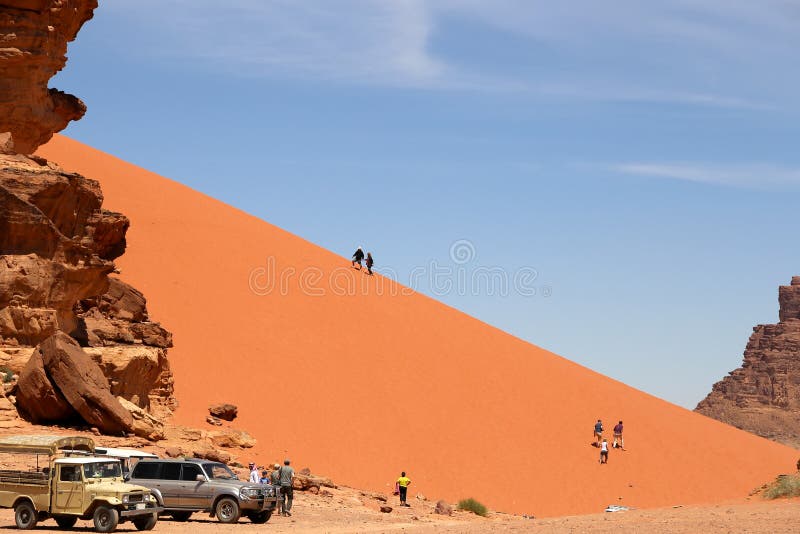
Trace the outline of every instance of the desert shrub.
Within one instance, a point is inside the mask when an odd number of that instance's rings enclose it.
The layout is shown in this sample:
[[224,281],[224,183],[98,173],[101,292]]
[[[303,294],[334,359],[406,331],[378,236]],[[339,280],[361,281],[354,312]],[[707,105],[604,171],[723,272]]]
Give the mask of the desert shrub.
[[5,366],[0,366],[0,373],[2,377],[4,383],[8,383],[12,381],[13,380],[14,372],[7,367]]
[[784,497],[796,497],[800,496],[800,476],[794,475],[782,475],[773,483],[768,487],[764,493],[764,497],[767,499],[774,499]]
[[478,501],[472,498],[464,499],[458,502],[458,507],[461,510],[468,511],[480,516],[485,517],[488,515],[488,511],[487,507]]

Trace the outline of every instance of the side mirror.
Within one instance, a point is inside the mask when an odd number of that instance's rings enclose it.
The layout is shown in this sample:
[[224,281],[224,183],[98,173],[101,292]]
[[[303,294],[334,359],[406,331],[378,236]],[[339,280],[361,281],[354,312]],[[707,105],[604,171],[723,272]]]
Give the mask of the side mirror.
[[205,481],[205,477],[201,474],[197,474],[199,475],[196,475],[196,481],[200,482],[204,482]]

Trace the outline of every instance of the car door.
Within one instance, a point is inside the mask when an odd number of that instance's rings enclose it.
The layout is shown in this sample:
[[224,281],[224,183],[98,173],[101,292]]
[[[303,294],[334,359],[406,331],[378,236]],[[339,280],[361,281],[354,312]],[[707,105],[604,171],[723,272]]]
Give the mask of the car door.
[[55,479],[56,488],[55,495],[56,513],[72,513],[79,514],[83,512],[83,495],[84,485],[82,475],[82,465],[57,464],[58,468]]
[[[182,506],[199,510],[210,509],[213,492],[213,487],[199,465],[192,463],[183,463],[181,477],[182,481]],[[202,481],[197,479],[202,477]]]
[[182,481],[180,480],[181,468],[181,462],[163,462],[160,469],[159,478],[160,489],[164,502],[165,508],[183,508],[182,496],[183,492]]

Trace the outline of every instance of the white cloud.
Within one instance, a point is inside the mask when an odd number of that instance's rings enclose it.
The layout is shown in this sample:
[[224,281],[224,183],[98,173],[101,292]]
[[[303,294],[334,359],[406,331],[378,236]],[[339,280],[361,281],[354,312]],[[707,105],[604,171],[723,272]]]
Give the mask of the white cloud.
[[800,167],[790,167],[767,164],[727,165],[680,163],[623,163],[611,166],[611,170],[615,172],[643,177],[670,179],[752,189],[781,190],[800,190]]
[[[728,0],[619,0],[611,3],[592,0],[489,0],[226,0],[118,0],[102,4],[101,9],[120,17],[121,24],[150,37],[138,43],[137,53],[170,54],[242,76],[319,80],[364,85],[512,92],[541,97],[556,96],[605,101],[675,103],[695,106],[743,109],[765,109],[798,105],[800,77],[787,67],[796,63],[795,52],[800,46],[800,6],[796,0],[763,0],[759,2],[732,2]],[[518,35],[520,51],[493,46],[492,35]],[[469,27],[487,30],[474,38],[466,29],[451,43],[446,40],[460,29],[453,21],[469,21]],[[487,52],[477,59],[459,49],[458,41],[471,41],[471,45]]]

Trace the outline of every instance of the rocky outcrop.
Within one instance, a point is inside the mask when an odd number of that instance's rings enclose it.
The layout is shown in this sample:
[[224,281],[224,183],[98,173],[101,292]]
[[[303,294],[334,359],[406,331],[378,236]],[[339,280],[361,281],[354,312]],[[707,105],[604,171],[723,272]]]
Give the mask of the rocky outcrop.
[[745,350],[743,365],[714,385],[710,394],[698,404],[695,411],[756,434],[800,449],[800,420],[797,416],[800,405],[800,276],[792,279],[791,285],[779,287],[780,314],[778,324],[756,325]]
[[[13,372],[27,371],[18,398],[25,403],[26,414],[34,421],[59,421],[84,420],[100,428],[113,428],[116,433],[128,423],[94,424],[91,415],[79,414],[75,405],[65,402],[68,391],[55,395],[40,357],[32,357],[32,347],[60,332],[67,333],[87,348],[86,352],[100,369],[112,396],[123,397],[152,416],[162,418],[169,415],[176,405],[173,395],[173,381],[165,350],[172,345],[172,335],[158,324],[149,320],[144,296],[125,282],[109,275],[115,271],[113,260],[126,250],[125,236],[129,223],[125,216],[102,209],[103,198],[98,183],[73,173],[67,173],[47,161],[16,155],[0,155],[0,362]],[[44,406],[31,406],[34,398],[50,399]]]
[[75,419],[76,415],[90,425],[110,434],[125,434],[133,430],[133,419],[131,413],[123,407],[111,393],[107,379],[98,366],[81,348],[74,340],[64,333],[58,332],[39,345],[20,376],[17,386],[17,406],[35,422],[55,422]]
[[73,40],[84,23],[91,18],[98,0],[0,0],[0,134],[10,133],[10,139],[0,139],[0,148],[7,153],[13,151],[24,154],[33,153],[38,146],[48,141],[54,133],[64,129],[70,121],[80,119],[86,111],[85,105],[76,97],[48,87],[49,79],[63,68],[66,62],[67,43]]

